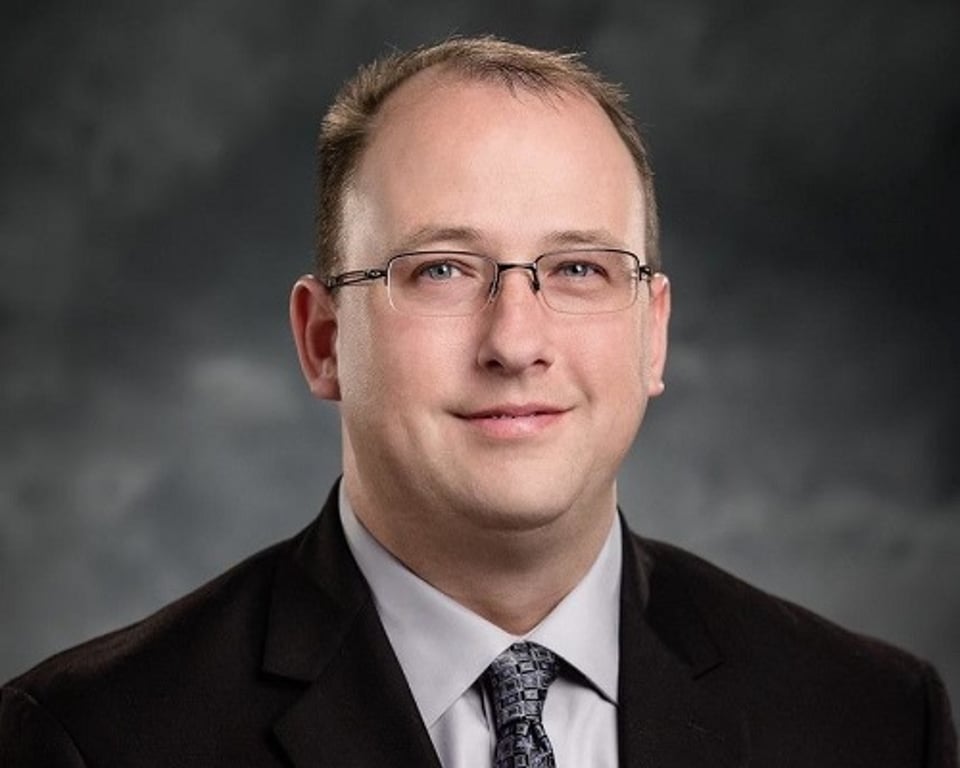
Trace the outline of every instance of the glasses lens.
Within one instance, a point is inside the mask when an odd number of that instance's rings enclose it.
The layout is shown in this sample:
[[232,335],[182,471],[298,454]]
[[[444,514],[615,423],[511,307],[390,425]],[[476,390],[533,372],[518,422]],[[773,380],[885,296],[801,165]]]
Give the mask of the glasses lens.
[[636,299],[638,283],[639,263],[637,257],[628,252],[609,250],[577,250],[547,254],[536,260],[544,302],[555,311],[573,314],[589,314],[619,311],[632,305]]
[[486,305],[496,268],[494,262],[482,256],[453,252],[418,252],[394,257],[389,263],[387,285],[391,303],[395,309],[404,313],[429,316],[459,316],[475,314]]

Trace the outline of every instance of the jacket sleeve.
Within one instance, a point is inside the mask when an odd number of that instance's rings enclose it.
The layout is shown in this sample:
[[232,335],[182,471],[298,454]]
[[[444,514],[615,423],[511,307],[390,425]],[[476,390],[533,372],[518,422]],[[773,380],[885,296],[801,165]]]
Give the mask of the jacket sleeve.
[[0,767],[5,768],[85,768],[86,764],[74,742],[61,724],[30,695],[18,689],[7,686],[0,691]]
[[955,730],[951,713],[951,705],[944,684],[933,667],[928,667],[926,677],[926,731],[924,768],[958,768],[958,749]]

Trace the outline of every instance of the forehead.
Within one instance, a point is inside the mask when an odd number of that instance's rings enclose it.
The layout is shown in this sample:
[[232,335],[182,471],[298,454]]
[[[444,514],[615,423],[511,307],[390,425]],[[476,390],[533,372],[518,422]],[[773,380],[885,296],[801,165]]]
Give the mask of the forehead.
[[629,151],[603,109],[592,97],[572,90],[535,90],[427,69],[403,84],[385,101],[345,197],[345,245],[349,256],[351,239],[364,238],[368,253],[373,241],[386,250],[402,240],[410,230],[437,227],[473,229],[497,249],[507,242],[523,243],[527,249],[551,232],[569,230],[609,230],[619,246],[642,249],[642,196],[640,180]]

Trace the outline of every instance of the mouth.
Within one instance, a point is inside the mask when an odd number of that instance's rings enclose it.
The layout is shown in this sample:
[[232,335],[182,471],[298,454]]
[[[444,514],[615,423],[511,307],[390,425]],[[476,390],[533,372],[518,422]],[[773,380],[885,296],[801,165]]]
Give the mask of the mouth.
[[535,404],[525,405],[504,405],[467,413],[461,416],[467,420],[484,419],[515,419],[557,415],[564,413],[566,409],[549,405]]
[[498,439],[511,439],[534,436],[540,434],[560,420],[569,409],[547,404],[508,404],[495,406],[461,414],[459,417],[474,427],[487,437]]

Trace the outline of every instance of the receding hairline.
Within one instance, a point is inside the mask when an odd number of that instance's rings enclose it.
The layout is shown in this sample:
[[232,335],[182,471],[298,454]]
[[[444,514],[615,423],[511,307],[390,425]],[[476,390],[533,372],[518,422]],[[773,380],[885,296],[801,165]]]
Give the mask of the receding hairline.
[[501,83],[511,88],[521,86],[532,91],[554,89],[566,83],[585,91],[593,90],[602,91],[621,104],[625,103],[626,95],[620,86],[604,79],[584,63],[582,53],[539,50],[490,36],[476,38],[452,37],[440,43],[390,55],[377,59],[362,69],[355,81],[362,81],[365,77],[392,67],[395,75],[387,79],[379,97],[381,103],[390,92],[422,72],[441,69],[457,72],[467,78]]
[[[605,118],[632,159],[630,147],[620,134],[615,123],[601,101],[584,85],[573,82],[561,81],[527,82],[499,76],[496,71],[475,70],[462,68],[457,61],[442,61],[420,70],[397,83],[382,100],[370,119],[363,143],[352,171],[357,170],[367,149],[372,145],[381,128],[400,107],[407,108],[411,105],[402,99],[417,98],[415,89],[419,88],[421,97],[431,96],[430,87],[448,87],[460,84],[486,86],[507,92],[514,97],[533,96],[548,105],[560,106],[565,97],[582,100],[594,106]],[[633,162],[639,178],[640,173]]]

